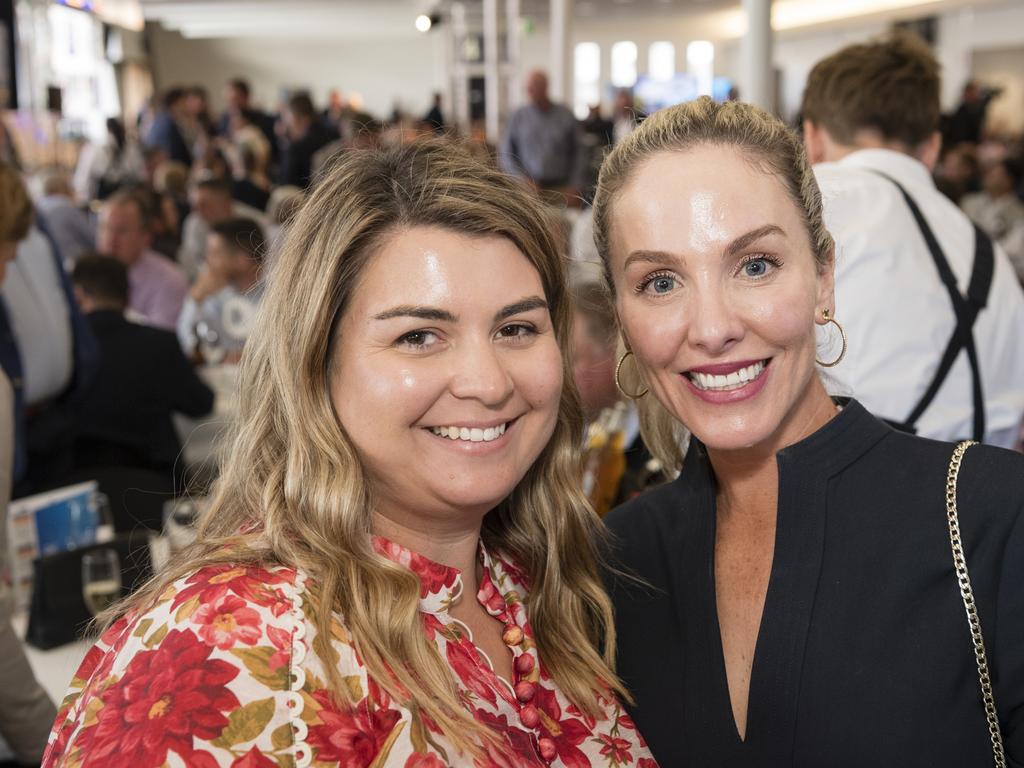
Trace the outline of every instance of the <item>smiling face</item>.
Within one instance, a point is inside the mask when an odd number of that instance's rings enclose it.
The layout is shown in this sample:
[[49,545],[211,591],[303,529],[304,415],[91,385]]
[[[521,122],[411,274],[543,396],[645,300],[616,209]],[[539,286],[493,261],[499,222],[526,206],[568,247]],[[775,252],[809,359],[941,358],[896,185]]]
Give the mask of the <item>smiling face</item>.
[[822,309],[834,313],[832,264],[819,268],[812,254],[805,222],[781,182],[735,148],[702,144],[688,151],[659,153],[637,167],[615,203],[609,243],[617,309],[624,333],[647,387],[675,417],[711,449],[728,450],[758,447],[776,450],[803,438],[817,427],[823,409],[832,409],[815,369],[815,321],[822,322]]
[[373,489],[377,513],[412,528],[480,518],[510,493],[549,442],[556,423],[562,386],[562,362],[539,273],[516,247],[505,238],[469,236],[434,227],[413,227],[391,236],[369,260],[338,327],[331,377],[332,402],[341,424],[359,454]]

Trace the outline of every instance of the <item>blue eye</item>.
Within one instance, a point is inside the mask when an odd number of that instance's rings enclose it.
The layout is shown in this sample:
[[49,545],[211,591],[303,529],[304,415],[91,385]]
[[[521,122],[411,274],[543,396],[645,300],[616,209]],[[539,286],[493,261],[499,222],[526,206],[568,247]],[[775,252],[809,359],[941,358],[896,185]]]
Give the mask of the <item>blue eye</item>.
[[765,255],[761,255],[747,259],[741,266],[741,270],[744,277],[755,279],[763,278],[777,268],[781,266],[781,261],[771,256]]
[[758,259],[746,263],[744,266],[744,272],[747,276],[754,277],[759,277],[767,272],[767,263],[762,259]]
[[636,287],[638,293],[644,292],[649,294],[662,295],[672,292],[678,285],[678,280],[670,274],[655,274],[647,278]]

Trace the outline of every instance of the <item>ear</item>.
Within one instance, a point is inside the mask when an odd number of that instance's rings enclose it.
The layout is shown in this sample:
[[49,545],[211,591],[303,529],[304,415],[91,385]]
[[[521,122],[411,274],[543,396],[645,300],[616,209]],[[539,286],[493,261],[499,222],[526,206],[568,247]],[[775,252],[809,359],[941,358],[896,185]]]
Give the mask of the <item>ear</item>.
[[835,298],[835,285],[834,272],[835,250],[834,245],[830,249],[825,263],[818,265],[817,289],[815,321],[819,322],[822,310],[828,309],[832,318],[836,315]]
[[933,171],[938,162],[940,156],[942,143],[941,132],[935,131],[915,149],[914,156],[927,167],[929,171]]
[[826,150],[827,142],[825,129],[808,119],[803,120],[803,128],[804,142],[809,162],[813,165],[822,162],[826,161]]

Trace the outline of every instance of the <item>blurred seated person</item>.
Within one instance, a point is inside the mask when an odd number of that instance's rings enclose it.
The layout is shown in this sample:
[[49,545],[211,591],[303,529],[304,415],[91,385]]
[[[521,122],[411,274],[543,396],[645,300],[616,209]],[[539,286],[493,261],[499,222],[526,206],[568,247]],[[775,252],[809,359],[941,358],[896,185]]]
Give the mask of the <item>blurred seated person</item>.
[[260,225],[252,219],[234,218],[214,224],[208,237],[206,263],[186,298],[178,324],[178,336],[185,353],[195,356],[200,340],[215,345],[228,362],[237,362],[248,336],[263,290],[261,275],[266,246],[264,235]]
[[205,262],[207,239],[213,225],[231,218],[244,217],[260,220],[261,212],[234,200],[232,194],[232,183],[227,179],[210,177],[203,179],[196,184],[192,193],[192,210],[184,220],[181,248],[178,255],[178,261],[190,279],[196,280]]
[[445,121],[441,107],[443,98],[441,92],[434,92],[432,106],[423,118],[423,122],[430,126],[433,132],[440,134],[445,132]]
[[183,88],[175,87],[168,90],[163,98],[163,107],[155,116],[144,139],[144,144],[148,147],[155,147],[163,150],[167,158],[191,166],[193,159],[192,148],[187,138],[190,133],[189,127],[191,120],[188,102],[188,92]]
[[231,183],[231,191],[233,199],[237,202],[262,212],[266,210],[269,201],[271,184],[264,171],[266,164],[265,159],[262,164],[257,154],[258,150],[250,143],[243,143],[237,148],[236,157],[233,163],[233,179]]
[[314,154],[327,144],[339,138],[337,132],[327,127],[321,122],[308,93],[298,93],[290,98],[284,116],[285,133],[283,140],[281,154],[281,165],[278,181],[279,185],[291,185],[307,188],[312,180],[312,163]]
[[287,226],[306,200],[305,192],[300,188],[292,186],[275,187],[271,193],[267,208],[266,236],[267,246],[267,260],[271,261],[282,245]]
[[96,345],[87,324],[76,308],[66,276],[50,241],[34,225],[32,204],[18,171],[0,164],[0,244],[7,254],[16,253],[6,268],[6,278],[0,291],[0,364],[14,388],[14,413],[4,416],[13,420],[16,435],[13,473],[15,497],[59,485],[61,478],[71,471],[75,404],[90,380],[96,361]]
[[664,479],[657,470],[648,465],[652,458],[641,437],[639,416],[633,402],[621,399],[616,380],[617,345],[618,335],[614,311],[608,291],[603,283],[584,280],[572,285],[573,310],[572,345],[573,377],[579,392],[587,424],[596,422],[610,423],[612,412],[621,401],[625,407],[621,417],[617,414],[614,421],[623,434],[625,465],[612,506],[622,503]]
[[76,460],[79,468],[110,467],[137,467],[172,475],[181,445],[172,421],[172,413],[180,412],[193,417],[207,415],[213,407],[214,393],[199,378],[184,356],[173,333],[129,321],[125,316],[130,294],[128,272],[122,262],[109,256],[90,254],[79,259],[72,274],[75,296],[97,339],[100,351],[98,373],[82,402],[78,417]]
[[1018,160],[1005,158],[991,165],[984,173],[982,179],[983,191],[964,196],[961,206],[970,219],[1003,247],[1014,266],[1019,279],[1024,280],[1024,203],[1017,195],[1017,187],[1024,176],[1024,169]]
[[73,264],[81,253],[93,249],[95,242],[95,226],[86,213],[75,204],[71,180],[67,173],[60,171],[51,171],[44,175],[42,182],[42,195],[37,202],[37,222],[54,241],[61,261],[66,266]]
[[175,233],[180,247],[180,243],[184,222],[191,210],[188,198],[188,185],[189,169],[180,163],[172,161],[162,162],[156,169],[153,178],[153,188],[159,198],[159,208],[167,227]]
[[97,245],[99,250],[116,258],[127,268],[131,299],[128,307],[151,325],[173,331],[176,326],[181,307],[188,290],[188,284],[184,271],[170,260],[151,249],[153,238],[151,226],[151,213],[140,195],[123,189],[110,198],[101,209]]
[[980,167],[975,148],[967,143],[943,151],[943,156],[941,161],[934,172],[935,184],[940,191],[956,204],[960,205],[965,195],[976,192],[980,189]]
[[[37,680],[27,659],[21,639],[10,623],[15,604],[5,578],[0,578],[0,678],[3,682],[0,692],[0,736],[17,758],[27,764],[39,764],[46,748],[48,732],[56,714],[56,707]],[[14,388],[4,370],[0,368],[0,449],[0,574],[6,574],[8,553],[7,540],[7,511],[11,488],[15,440],[15,421],[11,416],[16,409]],[[16,257],[17,241],[7,240],[0,243],[0,286],[4,281],[6,264]],[[23,222],[30,220],[31,208],[24,203],[17,212]],[[6,206],[13,201],[5,194],[0,200]],[[4,209],[0,208],[0,222],[7,223]]]
[[143,180],[145,173],[145,161],[142,149],[134,138],[129,137],[121,119],[111,117],[106,120],[107,133],[103,142],[91,142],[85,145],[80,153],[73,180],[74,188],[78,199],[84,202],[105,199],[122,186]]
[[275,142],[274,117],[256,108],[251,101],[251,95],[249,83],[245,80],[240,78],[234,78],[226,85],[224,93],[227,108],[220,118],[217,128],[217,134],[226,137],[232,137],[240,126],[238,116],[244,117],[244,124],[250,124],[258,128],[269,144],[272,154]]

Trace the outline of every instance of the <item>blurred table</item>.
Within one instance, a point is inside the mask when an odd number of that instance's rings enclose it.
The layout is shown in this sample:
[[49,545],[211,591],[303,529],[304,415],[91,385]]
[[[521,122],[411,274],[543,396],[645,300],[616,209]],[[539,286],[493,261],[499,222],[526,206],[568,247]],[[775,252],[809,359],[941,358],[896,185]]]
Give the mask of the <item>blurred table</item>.
[[183,446],[182,456],[189,470],[204,476],[215,476],[219,465],[228,448],[228,436],[238,412],[238,398],[237,394],[238,366],[234,364],[204,365],[196,370],[200,377],[215,393],[214,410],[205,417],[194,418],[175,413],[174,422]]
[[[47,692],[55,705],[59,707],[72,678],[92,644],[92,641],[81,640],[48,650],[40,650],[26,643],[23,646],[29,662],[38,681]],[[24,637],[27,626],[27,614],[18,612],[12,619],[12,625],[20,637]]]

